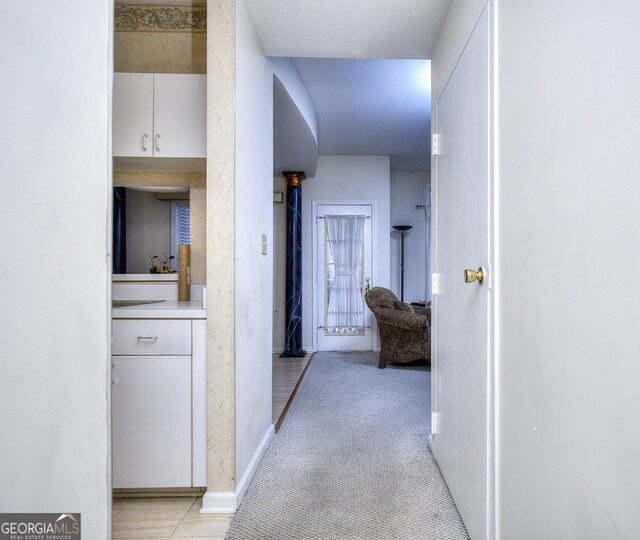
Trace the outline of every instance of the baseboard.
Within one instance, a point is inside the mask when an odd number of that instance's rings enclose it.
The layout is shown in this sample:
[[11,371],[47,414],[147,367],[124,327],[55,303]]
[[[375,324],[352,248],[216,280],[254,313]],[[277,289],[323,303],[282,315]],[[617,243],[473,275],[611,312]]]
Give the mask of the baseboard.
[[245,472],[237,486],[236,491],[236,495],[237,505],[240,505],[253,478],[275,433],[273,424],[271,424],[257,448]]
[[203,514],[212,513],[235,513],[238,505],[236,493],[232,491],[226,492],[207,491],[204,495],[202,501],[202,507],[199,512]]
[[428,439],[428,448],[432,455],[434,454],[434,443],[433,434],[429,434]]
[[214,514],[221,513],[235,513],[238,507],[242,501],[251,482],[274,435],[274,425],[271,424],[265,434],[251,460],[246,470],[236,488],[235,492],[231,491],[224,492],[208,491],[204,494],[202,501],[202,506],[200,513],[205,514],[210,513]]
[[273,348],[272,351],[273,354],[281,354],[284,350],[284,348]]

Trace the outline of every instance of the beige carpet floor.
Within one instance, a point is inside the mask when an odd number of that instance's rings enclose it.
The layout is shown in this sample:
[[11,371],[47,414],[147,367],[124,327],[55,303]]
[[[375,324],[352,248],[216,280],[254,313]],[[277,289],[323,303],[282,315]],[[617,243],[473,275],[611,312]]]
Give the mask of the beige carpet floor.
[[436,463],[427,448],[427,440],[430,429],[430,373],[427,366],[391,366],[379,371],[376,353],[317,353],[299,389],[280,432],[276,435],[231,525],[226,538],[230,540],[273,540],[360,539],[365,540],[468,539],[467,533]]

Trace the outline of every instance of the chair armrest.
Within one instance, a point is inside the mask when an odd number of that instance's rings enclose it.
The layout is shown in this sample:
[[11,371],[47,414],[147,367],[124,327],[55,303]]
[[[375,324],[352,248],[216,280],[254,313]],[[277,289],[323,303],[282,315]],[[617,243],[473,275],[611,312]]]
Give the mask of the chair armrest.
[[416,306],[412,305],[411,307],[413,308],[414,312],[421,315],[428,316],[430,313],[431,309],[430,307]]
[[429,329],[429,322],[426,316],[415,313],[392,309],[383,309],[378,311],[377,316],[379,326],[382,324],[400,329],[411,330],[418,330]]
[[431,307],[416,306],[412,306],[414,312],[420,315],[423,315],[427,317],[429,321],[429,324],[431,324]]

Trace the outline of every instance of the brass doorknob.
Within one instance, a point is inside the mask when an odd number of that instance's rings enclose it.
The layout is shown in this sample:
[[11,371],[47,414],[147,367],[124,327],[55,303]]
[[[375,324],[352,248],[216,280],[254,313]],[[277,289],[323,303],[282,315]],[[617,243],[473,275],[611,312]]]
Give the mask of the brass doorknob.
[[465,283],[471,283],[477,280],[479,284],[483,283],[485,275],[482,266],[477,271],[466,269],[464,272],[464,279]]

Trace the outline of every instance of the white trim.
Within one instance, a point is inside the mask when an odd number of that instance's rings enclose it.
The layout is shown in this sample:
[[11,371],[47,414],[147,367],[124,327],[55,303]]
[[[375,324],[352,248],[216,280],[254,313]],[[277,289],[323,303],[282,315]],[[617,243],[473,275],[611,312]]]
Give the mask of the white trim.
[[191,414],[192,430],[192,486],[207,486],[207,424],[206,401],[207,390],[206,363],[206,344],[207,336],[205,319],[193,319],[191,323],[192,335],[192,360],[191,364],[192,408]]
[[203,497],[202,503],[202,507],[199,512],[203,514],[231,513],[235,513],[238,507],[242,501],[253,478],[275,433],[275,429],[273,424],[271,424],[265,434],[251,460],[246,470],[238,484],[235,491],[217,492],[208,490]]
[[175,282],[179,281],[177,273],[167,274],[152,274],[148,273],[146,274],[112,274],[112,282]]
[[499,161],[499,102],[499,58],[497,53],[499,46],[498,10],[500,1],[489,2],[490,8],[490,50],[491,76],[490,99],[491,113],[490,122],[492,131],[490,141],[491,149],[490,162],[492,166],[492,187],[490,202],[492,206],[489,223],[491,227],[490,234],[493,262],[491,281],[493,285],[492,309],[489,322],[491,326],[490,336],[492,347],[489,352],[489,367],[492,368],[490,380],[492,387],[490,397],[489,421],[492,428],[489,434],[490,447],[488,452],[490,480],[489,504],[487,521],[493,524],[487,530],[487,539],[496,540],[501,538],[499,501],[500,497],[500,457],[500,426],[498,413],[500,396],[498,386],[500,362],[499,342],[500,292],[499,279],[500,257],[500,249],[496,232],[499,228],[499,189],[500,178]]
[[254,476],[275,433],[275,429],[272,423],[267,430],[245,472],[237,486],[236,491],[236,498],[238,506],[241,503]]
[[204,495],[202,501],[202,507],[199,512],[203,514],[214,513],[235,513],[237,506],[237,500],[236,493],[231,491],[225,492],[221,492],[207,491]]

